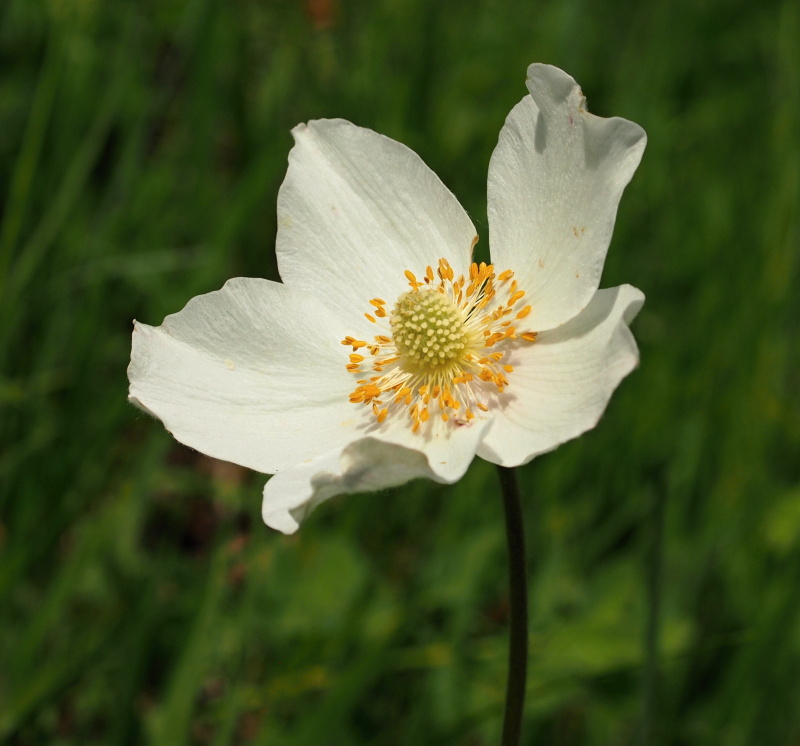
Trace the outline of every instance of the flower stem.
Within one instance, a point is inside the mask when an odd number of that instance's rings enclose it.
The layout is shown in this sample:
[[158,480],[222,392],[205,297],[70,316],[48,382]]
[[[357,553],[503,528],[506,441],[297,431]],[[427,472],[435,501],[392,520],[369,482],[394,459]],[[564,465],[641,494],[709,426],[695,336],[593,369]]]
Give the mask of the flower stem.
[[518,482],[514,469],[497,466],[503,495],[509,567],[510,626],[509,647],[509,663],[503,728],[501,746],[520,746],[526,684],[528,648],[528,619],[527,570],[523,516]]

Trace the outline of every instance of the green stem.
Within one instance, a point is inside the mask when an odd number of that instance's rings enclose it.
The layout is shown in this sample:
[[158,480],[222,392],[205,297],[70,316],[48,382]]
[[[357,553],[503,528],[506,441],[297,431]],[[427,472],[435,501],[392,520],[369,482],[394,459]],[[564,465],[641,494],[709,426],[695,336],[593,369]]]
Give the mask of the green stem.
[[526,558],[524,527],[519,486],[514,469],[497,466],[503,495],[509,567],[510,628],[509,645],[509,664],[503,729],[501,746],[519,746],[520,742],[527,675],[528,633],[527,567]]

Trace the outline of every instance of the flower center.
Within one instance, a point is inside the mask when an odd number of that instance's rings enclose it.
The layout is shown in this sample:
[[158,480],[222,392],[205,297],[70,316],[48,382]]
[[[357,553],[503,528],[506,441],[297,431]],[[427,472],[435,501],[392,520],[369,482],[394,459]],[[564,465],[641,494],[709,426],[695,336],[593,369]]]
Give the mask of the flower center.
[[470,342],[462,312],[450,298],[433,288],[408,291],[399,297],[390,318],[393,340],[406,368],[415,371],[432,371],[450,366],[462,357]]
[[[421,282],[409,271],[404,272],[411,289],[399,296],[390,314],[385,310],[386,302],[380,298],[371,299],[372,313],[364,314],[369,321],[382,327],[386,334],[377,334],[371,342],[347,336],[341,344],[353,347],[346,368],[360,377],[350,397],[352,403],[370,405],[378,423],[384,422],[389,415],[407,411],[413,432],[418,432],[437,416],[445,423],[468,425],[476,416],[476,410],[487,413],[510,384],[506,376],[514,371],[505,358],[519,344],[535,342],[536,332],[517,330],[517,323],[529,316],[531,305],[521,305],[525,292],[519,289],[510,269],[496,276],[493,265],[472,263],[467,277],[462,275],[455,279],[453,270],[445,259],[440,259],[436,273],[429,265]],[[382,321],[388,318],[388,328]]]

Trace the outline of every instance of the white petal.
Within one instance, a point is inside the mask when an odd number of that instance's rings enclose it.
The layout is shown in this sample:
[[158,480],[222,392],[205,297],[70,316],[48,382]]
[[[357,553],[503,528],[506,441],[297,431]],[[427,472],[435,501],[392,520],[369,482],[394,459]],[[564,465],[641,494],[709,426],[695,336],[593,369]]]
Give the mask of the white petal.
[[478,444],[492,424],[491,420],[475,421],[470,425],[454,428],[450,427],[432,428],[433,432],[428,438],[412,433],[406,422],[398,420],[373,430],[374,434],[351,443],[346,447],[303,462],[276,474],[265,486],[261,515],[266,524],[285,533],[292,533],[297,530],[299,522],[317,505],[338,494],[375,491],[399,485],[416,478],[423,477],[442,483],[454,483],[462,477],[474,457]]
[[129,372],[131,400],[163,421],[177,440],[208,455],[268,473],[342,446],[356,437],[355,427],[362,420],[347,396],[353,388],[352,376],[344,369],[348,350],[339,343],[347,331],[334,312],[317,300],[278,283],[260,279],[238,278],[228,281],[221,290],[193,298],[181,312],[167,317],[159,328],[136,323]]
[[510,397],[506,405],[496,412],[495,422],[478,450],[478,455],[489,461],[505,466],[521,465],[595,426],[603,412],[611,395],[619,383],[638,364],[638,350],[628,326],[642,305],[645,296],[635,288],[626,285],[615,288],[599,290],[590,303],[577,317],[557,329],[540,334],[536,342],[516,349],[510,359],[514,367],[507,393]]
[[296,143],[289,156],[289,168],[278,197],[278,230],[276,247],[280,274],[286,284],[326,299],[346,314],[359,316],[370,308],[367,301],[377,296],[392,304],[408,287],[404,273],[407,269],[421,277],[428,265],[436,266],[439,258],[446,258],[458,273],[467,270],[476,233],[471,221],[454,196],[414,152],[394,140],[342,120],[320,120],[296,127],[293,131]]
[[349,445],[342,451],[337,451],[304,462],[278,473],[266,483],[263,494],[262,517],[267,525],[286,534],[294,533],[303,519],[319,504],[338,494],[376,491],[399,485],[418,477],[437,478],[428,467],[426,456],[420,451],[402,448],[369,438],[364,438]]
[[375,437],[392,444],[410,449],[422,450],[426,454],[431,472],[435,475],[433,478],[443,483],[454,483],[463,476],[474,457],[480,443],[493,424],[493,420],[477,418],[471,421],[454,424],[455,420],[445,423],[438,420],[434,420],[426,435],[412,432],[405,419],[397,418],[392,420],[387,420],[381,428],[375,431]]
[[597,289],[623,189],[631,179],[644,151],[646,136],[640,126],[620,118],[605,119],[589,114],[580,88],[571,77],[554,66],[530,65],[527,84],[530,92],[509,114],[490,163],[488,188],[491,258],[498,270],[513,269],[533,306],[529,327],[541,331],[553,328],[575,316],[591,299]]

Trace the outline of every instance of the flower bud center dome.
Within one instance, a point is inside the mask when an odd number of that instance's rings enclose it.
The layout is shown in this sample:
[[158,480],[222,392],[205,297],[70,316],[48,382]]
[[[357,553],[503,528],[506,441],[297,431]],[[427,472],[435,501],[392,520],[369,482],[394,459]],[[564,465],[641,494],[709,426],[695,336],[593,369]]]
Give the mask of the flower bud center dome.
[[401,364],[410,369],[433,369],[445,367],[462,356],[470,343],[462,312],[451,299],[432,288],[426,288],[416,291],[406,292],[399,297],[390,316],[390,325],[395,346],[401,357]]

